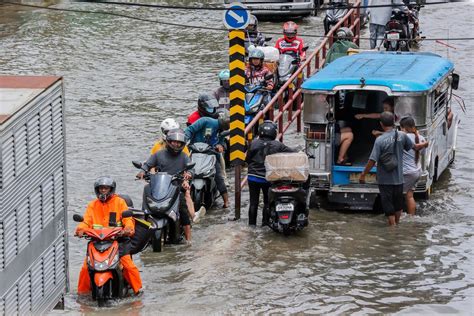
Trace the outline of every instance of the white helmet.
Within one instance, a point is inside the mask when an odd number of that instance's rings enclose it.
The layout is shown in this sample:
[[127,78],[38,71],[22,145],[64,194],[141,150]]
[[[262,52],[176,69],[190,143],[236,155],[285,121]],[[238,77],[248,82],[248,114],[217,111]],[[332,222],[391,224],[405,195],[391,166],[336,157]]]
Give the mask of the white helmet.
[[163,120],[160,126],[161,131],[162,135],[162,139],[165,140],[166,138],[166,136],[169,130],[175,129],[179,129],[179,125],[175,120],[171,118],[166,118],[168,119]]

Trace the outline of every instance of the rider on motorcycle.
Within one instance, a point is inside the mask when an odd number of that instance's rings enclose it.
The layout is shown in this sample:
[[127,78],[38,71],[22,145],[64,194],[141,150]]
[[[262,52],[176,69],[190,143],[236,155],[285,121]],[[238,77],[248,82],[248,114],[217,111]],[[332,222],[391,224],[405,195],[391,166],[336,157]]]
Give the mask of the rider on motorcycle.
[[202,117],[209,117],[217,119],[218,116],[217,109],[219,105],[214,97],[208,94],[200,94],[198,98],[198,109],[194,112],[189,115],[187,119],[187,126],[192,124]]
[[265,55],[263,51],[257,48],[255,48],[249,52],[249,63],[245,71],[246,79],[247,83],[254,84],[258,84],[264,80],[266,84],[266,89],[271,90],[273,89],[274,85],[273,79],[265,79],[268,75],[272,75],[272,73],[264,64],[264,59]]
[[305,52],[303,39],[297,36],[298,26],[294,21],[290,21],[283,24],[283,33],[284,37],[277,40],[275,47],[279,50],[280,54],[288,54],[288,53],[296,55],[300,60],[300,61],[304,61],[306,58],[306,54]]
[[[161,138],[155,142],[155,143],[150,152],[151,155],[155,154],[158,151],[162,149],[166,146],[166,136],[169,130],[175,129],[179,129],[180,128],[179,124],[175,119],[171,118],[165,118],[160,125],[161,134]],[[183,150],[184,153],[189,156],[190,154],[189,150],[186,145]]]
[[265,37],[262,33],[258,31],[258,20],[254,15],[250,15],[249,19],[249,23],[246,28],[245,33],[245,41],[249,41],[249,47],[250,45],[257,46],[264,46],[265,44]]
[[[219,113],[219,118],[217,119],[206,117],[201,118],[185,129],[186,138],[188,139],[191,144],[198,142],[206,143],[215,148],[220,153],[219,156],[225,151],[225,138],[221,136],[221,133],[229,129],[230,120],[229,115],[229,111],[225,110]],[[221,161],[220,157],[216,157],[216,170],[215,179],[217,187],[223,199],[224,203],[223,208],[228,208],[230,205],[227,190],[221,168]]]
[[[83,218],[83,222],[79,223],[75,232],[75,236],[83,237],[86,229],[99,227],[109,227],[112,220],[116,226],[123,226],[122,236],[127,237],[134,235],[134,220],[131,218],[122,218],[122,212],[127,210],[128,207],[124,199],[115,194],[116,186],[116,182],[110,177],[105,176],[97,179],[94,184],[94,190],[97,198],[89,203]],[[119,246],[120,258],[120,263],[123,267],[123,276],[132,288],[135,294],[139,294],[142,284],[139,271],[133,262],[131,257],[127,250],[129,240],[120,242]],[[91,282],[86,261],[84,263],[81,269],[78,282],[78,294],[86,294],[91,292]]]
[[[166,138],[166,150],[161,150],[150,156],[146,162],[142,166],[145,171],[149,171],[151,168],[155,168],[160,172],[165,172],[171,175],[173,175],[185,169],[186,165],[191,162],[190,157],[183,152],[186,142],[186,138],[183,129],[173,129],[168,132]],[[185,194],[180,194],[180,208],[179,212],[180,216],[180,222],[183,227],[186,241],[191,241],[191,225],[189,214],[188,204],[186,201]],[[188,191],[191,189],[188,181],[192,178],[192,174],[189,172],[184,172],[184,180],[182,183],[183,190]],[[137,174],[137,178],[142,179],[145,174],[143,170]]]
[[230,75],[230,71],[227,69],[225,69],[220,72],[218,76],[220,83],[220,87],[214,91],[214,96],[218,102],[219,106],[219,108],[223,108],[229,110],[230,104],[229,96],[230,90],[230,85],[229,81]]
[[327,54],[326,59],[324,66],[337,59],[344,56],[347,56],[347,52],[350,48],[355,49],[360,48],[352,41],[354,36],[352,31],[347,27],[342,27],[337,30],[335,39],[336,41],[331,47]]
[[260,194],[260,190],[262,190],[264,203],[262,214],[262,226],[267,225],[270,216],[269,212],[268,197],[268,191],[270,187],[270,183],[266,181],[265,175],[266,171],[264,162],[267,155],[283,152],[293,152],[293,150],[282,143],[276,140],[277,132],[277,127],[272,121],[266,120],[259,126],[258,133],[259,137],[252,142],[246,156],[246,161],[248,165],[248,183],[250,196],[249,211],[249,225],[256,225]]

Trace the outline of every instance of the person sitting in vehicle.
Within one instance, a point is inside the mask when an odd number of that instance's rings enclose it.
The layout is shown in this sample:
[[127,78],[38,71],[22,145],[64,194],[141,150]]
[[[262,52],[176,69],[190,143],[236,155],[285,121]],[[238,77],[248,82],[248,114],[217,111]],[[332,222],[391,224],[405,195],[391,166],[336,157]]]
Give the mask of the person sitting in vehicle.
[[[112,223],[117,226],[123,226],[122,237],[128,237],[133,236],[135,227],[133,218],[122,218],[122,212],[129,209],[124,199],[115,194],[116,188],[116,182],[108,176],[104,176],[97,179],[94,184],[94,190],[97,198],[90,202],[83,217],[83,221],[79,223],[75,231],[75,235],[79,237],[83,237],[86,229],[90,229],[98,227],[109,227]],[[131,286],[135,294],[139,293],[142,287],[142,283],[139,271],[133,262],[129,253],[127,252],[129,240],[124,240],[119,243],[119,249],[120,263],[123,267],[123,275],[128,284]],[[86,260],[81,268],[78,283],[78,294],[87,294],[91,292],[91,282]]]
[[[168,132],[166,138],[166,148],[157,152],[149,157],[147,161],[142,166],[144,170],[139,172],[136,177],[139,179],[143,179],[145,172],[153,168],[160,172],[165,172],[171,175],[173,175],[185,169],[186,165],[192,161],[183,151],[186,143],[186,137],[184,131],[181,129],[173,129]],[[179,212],[180,216],[180,221],[183,228],[186,241],[191,241],[191,224],[188,206],[185,198],[185,194],[180,194],[180,208]],[[182,184],[182,188],[185,192],[190,190],[190,185],[188,181],[192,178],[192,174],[189,172],[184,172],[184,180]],[[191,213],[192,218],[195,215]]]
[[[387,97],[383,102],[383,112],[390,112],[394,115],[396,123],[398,121],[398,117],[395,115],[394,110],[395,107],[394,102],[394,98],[392,97]],[[359,120],[364,119],[380,119],[381,115],[381,113],[367,113],[365,114],[357,114],[356,113],[355,118]],[[384,133],[382,132],[384,131],[377,130],[373,130],[372,133],[375,137],[377,137]]]
[[198,109],[194,112],[189,115],[187,119],[187,126],[192,124],[202,117],[206,117],[217,118],[218,116],[217,108],[219,106],[215,98],[209,94],[204,93],[199,95],[198,100]]
[[295,22],[290,21],[283,24],[283,38],[279,38],[276,42],[275,47],[279,50],[280,54],[285,54],[289,53],[294,55],[300,59],[300,61],[304,61],[306,59],[306,55],[304,47],[304,43],[303,39],[297,36],[298,26]]
[[274,86],[273,78],[268,78],[273,74],[264,64],[264,59],[265,55],[263,51],[257,48],[254,49],[249,52],[249,63],[245,71],[246,79],[247,82],[253,84],[258,84],[264,81],[266,85],[266,89],[273,90]]
[[245,31],[245,41],[248,42],[249,46],[251,45],[256,46],[264,46],[265,44],[265,37],[262,33],[258,31],[258,20],[254,15],[250,15],[249,19],[249,23],[246,28]]
[[344,56],[347,56],[347,51],[352,48],[353,49],[358,49],[359,47],[352,41],[354,36],[352,31],[347,27],[342,27],[336,32],[335,43],[331,47],[327,54],[326,59],[324,66],[328,65],[328,64],[337,59]]
[[219,112],[219,118],[215,119],[208,117],[201,118],[185,129],[185,135],[191,144],[198,142],[206,143],[215,148],[219,153],[216,160],[216,170],[215,179],[218,191],[219,191],[224,201],[223,208],[229,208],[229,201],[228,194],[221,168],[221,161],[220,157],[225,149],[225,138],[221,136],[221,133],[229,129],[230,120],[228,111],[226,110]]
[[218,75],[220,83],[220,87],[214,91],[214,96],[217,101],[219,105],[218,108],[221,109],[221,108],[229,110],[230,104],[229,94],[230,92],[230,84],[229,80],[230,76],[230,72],[228,69],[224,69]]
[[277,127],[272,121],[266,120],[259,126],[258,133],[258,138],[253,141],[252,142],[246,156],[246,161],[248,165],[248,182],[250,198],[249,209],[249,225],[254,226],[256,225],[260,194],[260,190],[262,191],[264,203],[262,214],[262,226],[268,225],[269,218],[268,191],[270,187],[270,183],[266,181],[265,175],[266,173],[264,162],[267,155],[284,152],[293,152],[293,150],[282,143],[276,140],[277,132]]

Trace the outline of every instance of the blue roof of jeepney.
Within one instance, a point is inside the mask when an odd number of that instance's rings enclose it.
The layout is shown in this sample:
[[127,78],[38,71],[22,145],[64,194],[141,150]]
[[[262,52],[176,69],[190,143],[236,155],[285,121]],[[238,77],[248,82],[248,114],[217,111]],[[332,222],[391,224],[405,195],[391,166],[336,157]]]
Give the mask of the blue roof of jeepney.
[[334,61],[304,82],[301,88],[309,90],[333,90],[335,86],[344,85],[361,85],[361,78],[365,78],[365,85],[369,85],[384,86],[389,88],[394,92],[418,92],[430,90],[434,84],[454,68],[454,64],[450,61],[438,55],[432,53],[392,52],[365,52],[343,57]]

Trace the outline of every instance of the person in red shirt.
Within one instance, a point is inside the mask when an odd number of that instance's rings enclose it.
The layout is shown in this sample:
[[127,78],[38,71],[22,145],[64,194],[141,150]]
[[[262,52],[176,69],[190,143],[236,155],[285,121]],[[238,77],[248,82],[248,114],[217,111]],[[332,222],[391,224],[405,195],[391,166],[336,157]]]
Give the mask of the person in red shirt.
[[198,98],[198,109],[194,112],[189,115],[187,119],[187,126],[191,125],[195,122],[202,117],[210,117],[216,119],[218,118],[218,114],[217,109],[219,105],[216,99],[212,96],[208,94],[200,94]]
[[279,50],[280,54],[293,54],[298,57],[299,57],[301,61],[304,61],[306,58],[303,39],[297,36],[298,26],[295,22],[291,21],[287,21],[283,26],[283,33],[284,37],[277,40],[275,47]]

